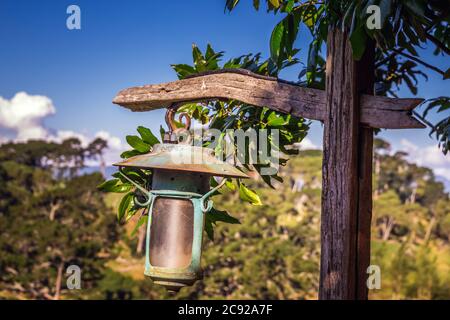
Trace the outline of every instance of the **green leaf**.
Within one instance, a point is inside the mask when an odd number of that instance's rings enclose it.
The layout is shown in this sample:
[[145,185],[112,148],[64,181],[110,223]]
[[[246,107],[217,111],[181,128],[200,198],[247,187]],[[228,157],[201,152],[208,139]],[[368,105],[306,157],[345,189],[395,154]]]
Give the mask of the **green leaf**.
[[134,188],[134,186],[130,184],[119,184],[115,186],[110,190],[110,192],[119,193],[124,193],[130,191]]
[[253,0],[253,7],[254,7],[256,11],[258,11],[260,6],[260,0]]
[[292,10],[294,6],[294,0],[289,0],[287,4],[285,5],[284,10],[286,13],[290,13]]
[[[147,180],[147,176],[141,169],[133,168],[125,168],[121,169],[123,170],[127,177],[131,179],[137,183],[142,185],[145,184],[146,180]],[[111,175],[115,178],[119,178],[121,182],[127,184],[130,182],[124,178],[120,172],[115,172],[115,173]]]
[[283,21],[282,21],[276,25],[272,32],[270,40],[270,51],[272,59],[276,62],[278,59],[280,54],[281,46],[283,35],[285,28]]
[[213,49],[212,48],[212,47],[208,42],[206,52],[205,51],[205,56],[206,60],[209,60],[214,57],[215,53]]
[[119,205],[117,213],[117,218],[119,222],[120,222],[125,215],[132,202],[133,197],[133,193],[130,192],[123,196],[123,197]]
[[269,0],[270,4],[275,8],[277,8],[281,5],[280,4],[279,0]]
[[208,212],[206,213],[205,218],[205,231],[207,234],[208,238],[212,241],[214,240],[214,225],[218,222],[222,222],[232,224],[240,224],[239,220],[235,218],[228,214],[228,212],[219,210],[213,208]]
[[175,70],[179,79],[182,79],[189,75],[193,74],[197,73],[196,72],[195,68],[189,65],[185,64],[174,64],[170,66]]
[[159,143],[159,141],[156,136],[154,136],[150,129],[147,128],[142,126],[139,126],[137,129],[138,133],[140,134],[143,141],[151,146],[152,146]]
[[252,190],[245,186],[245,184],[241,183],[239,187],[239,194],[241,199],[250,203],[253,205],[262,205],[260,198],[255,191]]
[[239,0],[226,0],[225,9],[225,10],[228,9],[230,11],[232,11],[234,8],[239,2]]
[[403,2],[405,6],[409,8],[411,11],[419,17],[423,17],[425,14],[425,9],[426,5],[425,2],[418,0],[408,0]]
[[366,42],[367,36],[364,27],[363,28],[362,26],[355,29],[350,36],[350,41],[352,49],[353,57],[356,61],[360,60],[364,53],[366,46]]
[[142,153],[136,150],[129,150],[127,151],[126,151],[122,153],[121,153],[120,157],[123,159],[127,159],[134,156],[139,155]]
[[142,153],[146,153],[150,151],[150,145],[146,143],[139,137],[135,135],[128,135],[127,137],[126,135],[126,140],[130,146],[134,148],[136,150]]
[[113,179],[105,181],[96,187],[102,191],[111,192],[111,191],[115,185],[119,182],[119,179]]
[[225,182],[225,186],[232,191],[235,191],[236,190],[236,186],[232,181],[228,181],[228,180]]
[[117,184],[119,183],[119,179],[112,179],[107,181],[106,181],[101,184],[97,187],[99,190],[107,192],[122,193],[130,191],[133,187],[131,184],[127,184],[123,183]]
[[214,240],[214,229],[213,224],[209,215],[207,213],[205,216],[205,225],[204,229],[207,234],[208,238],[212,241]]
[[274,112],[271,112],[268,118],[267,126],[273,127],[286,125],[287,124],[284,118],[283,117],[278,115]]
[[134,206],[130,206],[132,207],[128,209],[125,219],[125,223],[127,223],[141,208],[142,210],[142,208],[135,205],[132,205]]
[[206,63],[205,58],[198,47],[194,44],[193,43],[192,47],[193,63],[194,61],[195,68],[197,72],[201,72],[205,71],[205,65]]
[[143,215],[145,216],[140,217],[139,221],[136,224],[134,228],[131,233],[131,237],[134,237],[139,228],[143,225],[146,225],[148,220],[148,216],[147,215]]
[[165,132],[166,132],[162,125],[160,125],[160,131],[159,129],[160,133],[161,141],[165,140],[164,139]]
[[236,218],[229,215],[227,211],[218,210],[214,208],[213,208],[206,214],[210,217],[209,218],[214,224],[218,222],[222,222],[232,224],[240,224],[240,221]]

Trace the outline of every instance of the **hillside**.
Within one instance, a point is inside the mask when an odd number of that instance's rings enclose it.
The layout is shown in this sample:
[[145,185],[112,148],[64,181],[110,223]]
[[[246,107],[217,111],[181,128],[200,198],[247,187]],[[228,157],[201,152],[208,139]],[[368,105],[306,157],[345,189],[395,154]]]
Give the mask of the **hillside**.
[[[284,182],[277,185],[274,191],[259,181],[253,181],[252,185],[261,195],[263,206],[253,206],[241,203],[236,193],[228,192],[213,199],[219,209],[226,210],[240,220],[240,225],[217,224],[214,242],[204,239],[203,265],[205,270],[204,279],[191,288],[185,288],[172,298],[217,299],[317,299],[320,252],[320,237],[321,151],[303,151],[300,155],[290,160],[281,172]],[[370,299],[410,298],[450,299],[450,249],[448,236],[450,218],[448,194],[443,193],[442,185],[431,176],[423,180],[423,174],[430,174],[429,170],[406,163],[400,155],[376,157],[382,176],[376,176],[374,190],[376,190],[372,236],[372,264],[380,265],[382,276],[381,290],[370,290]],[[111,264],[112,268],[140,282],[142,278],[143,258],[134,258],[132,265],[128,256],[120,257],[118,262]],[[162,289],[153,287],[150,280],[144,280],[147,297],[164,298],[169,297]],[[409,183],[413,176],[421,186],[410,194],[404,184]],[[392,227],[387,235],[386,224]],[[413,192],[415,198],[413,204],[410,198]],[[134,239],[131,248],[137,245]]]
[[[132,237],[136,219],[120,226],[115,220],[116,213],[122,194],[103,194],[95,187],[104,179],[97,173],[80,175],[77,168],[63,165],[63,160],[79,159],[83,150],[72,149],[68,143],[57,144],[38,141],[21,144],[0,145],[0,230],[2,234],[0,241],[0,298],[33,299],[184,299],[316,299],[318,289],[320,242],[321,151],[303,151],[292,159],[279,171],[284,180],[272,189],[260,181],[250,181],[249,186],[260,194],[263,205],[255,206],[241,202],[237,193],[226,189],[214,199],[217,208],[228,212],[240,220],[240,224],[227,225],[218,222],[212,242],[205,235],[203,257],[204,279],[174,295],[170,294],[143,276],[144,263],[143,252],[144,228]],[[450,299],[450,200],[441,182],[437,182],[431,170],[408,163],[402,153],[391,155],[385,151],[390,146],[384,141],[376,141],[374,161],[374,206],[372,230],[372,263],[381,269],[381,289],[370,291],[370,299]],[[80,266],[82,273],[81,290],[68,290],[63,269],[72,264]],[[62,164],[56,168],[45,165],[48,160]]]

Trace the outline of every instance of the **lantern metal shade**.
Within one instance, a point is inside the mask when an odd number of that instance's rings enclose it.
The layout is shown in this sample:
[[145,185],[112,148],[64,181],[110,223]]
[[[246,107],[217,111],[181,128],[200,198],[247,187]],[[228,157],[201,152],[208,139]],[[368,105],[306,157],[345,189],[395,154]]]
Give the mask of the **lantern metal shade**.
[[209,174],[213,176],[243,178],[248,178],[248,176],[233,166],[218,159],[214,155],[214,150],[197,146],[193,146],[185,144],[155,144],[151,152],[143,155],[134,156],[113,165],[124,167],[134,167],[144,169],[163,169],[194,172]]

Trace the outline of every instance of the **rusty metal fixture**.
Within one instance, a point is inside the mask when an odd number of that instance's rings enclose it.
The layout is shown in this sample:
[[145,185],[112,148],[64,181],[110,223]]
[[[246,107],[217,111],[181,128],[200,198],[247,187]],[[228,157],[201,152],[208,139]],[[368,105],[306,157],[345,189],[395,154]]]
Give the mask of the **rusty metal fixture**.
[[[180,106],[179,104],[172,104],[167,110],[165,117],[166,124],[168,125],[169,131],[164,134],[164,143],[182,143],[186,144],[190,143],[190,136],[189,131],[191,123],[191,119],[187,113],[183,112],[179,113],[178,123],[183,124],[183,119],[185,120],[185,124],[181,127],[178,127],[175,122],[175,115],[177,111]],[[180,139],[185,138],[182,140]]]
[[[209,197],[216,191],[223,186],[227,177],[249,178],[246,174],[234,167],[214,157],[214,150],[188,145],[189,137],[179,144],[179,134],[188,132],[191,120],[187,114],[180,115],[180,123],[184,118],[185,122],[184,128],[177,128],[173,123],[175,109],[170,108],[165,116],[169,129],[165,143],[154,145],[152,150],[147,154],[136,156],[115,164],[124,178],[134,185],[146,199],[143,203],[140,197],[134,197],[134,203],[139,206],[146,207],[148,211],[145,270],[144,274],[150,277],[155,283],[163,286],[172,291],[177,291],[182,287],[191,285],[197,280],[203,277],[200,264],[202,240],[205,216],[212,208],[213,204]],[[131,167],[152,170],[152,178],[151,187],[148,191],[145,186],[138,185],[121,170],[122,167]],[[218,185],[210,190],[210,179],[214,176],[219,176],[224,178]]]
[[115,164],[121,167],[132,167],[144,169],[163,169],[181,171],[205,173],[214,176],[228,177],[247,178],[247,175],[233,166],[218,159],[214,155],[214,150],[201,147],[182,144],[156,144],[150,153],[142,155],[135,156]]

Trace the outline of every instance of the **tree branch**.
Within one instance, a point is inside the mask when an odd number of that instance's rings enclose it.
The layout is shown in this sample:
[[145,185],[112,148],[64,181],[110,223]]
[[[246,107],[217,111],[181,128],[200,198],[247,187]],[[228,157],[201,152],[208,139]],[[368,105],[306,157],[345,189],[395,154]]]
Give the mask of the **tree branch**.
[[428,33],[426,33],[426,38],[432,42],[440,49],[448,55],[450,55],[450,49],[447,47],[440,41],[435,37],[432,35]]
[[[394,56],[398,54],[397,52],[392,52],[392,53],[386,56],[386,57],[375,64],[375,68],[377,68],[381,66],[387,62]],[[401,48],[399,49],[397,50],[401,52],[406,48]]]
[[432,65],[425,62],[418,58],[413,56],[406,53],[403,53],[402,50],[396,49],[395,48],[391,50],[409,59],[421,64],[426,67],[442,75],[443,76],[445,76],[445,72],[438,68]]

